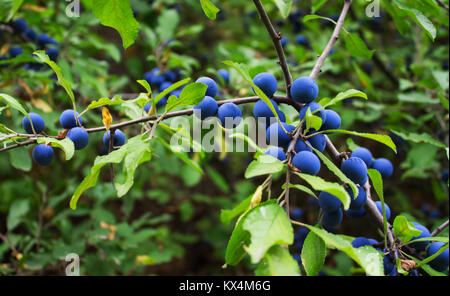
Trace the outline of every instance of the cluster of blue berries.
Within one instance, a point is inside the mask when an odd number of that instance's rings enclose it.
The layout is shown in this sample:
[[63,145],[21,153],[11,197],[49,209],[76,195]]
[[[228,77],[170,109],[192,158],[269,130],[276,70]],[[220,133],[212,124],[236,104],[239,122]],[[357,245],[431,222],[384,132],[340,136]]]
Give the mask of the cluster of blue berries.
[[[206,77],[201,77],[195,82],[205,84],[207,88],[204,99],[196,106],[194,108],[194,115],[199,118],[203,120],[216,116],[217,116],[223,128],[232,129],[236,127],[241,123],[242,119],[242,113],[240,109],[236,104],[232,103],[226,103],[219,106],[219,105],[215,99],[215,97],[219,95],[218,85],[212,78]],[[229,72],[223,69],[218,71],[218,73],[226,85],[229,81]]]
[[[173,83],[179,79],[181,74],[179,69],[171,70],[164,71],[159,68],[155,68],[150,71],[144,74],[144,79],[151,85],[152,89],[159,90],[157,91],[162,92],[172,86]],[[156,107],[164,107],[167,103],[167,98],[173,95],[179,97],[183,88],[184,87],[180,87],[162,98],[157,102]],[[151,104],[149,103],[144,106],[145,111],[147,112],[151,109]],[[159,93],[156,93],[152,96],[156,97]]]
[[[74,144],[75,150],[80,150],[85,148],[89,142],[89,134],[82,126],[83,121],[81,116],[73,110],[68,109],[63,112],[62,113],[59,120],[62,127],[66,130],[68,130],[66,137],[70,139]],[[33,149],[32,156],[34,161],[41,166],[48,166],[52,161],[54,157],[54,149],[48,144],[39,144]],[[42,117],[36,113],[28,113],[29,117],[24,117],[22,123],[23,129],[29,134],[39,134],[45,129],[45,123]],[[114,148],[121,146],[125,144],[126,138],[122,131],[118,129],[114,132],[113,147]],[[109,147],[110,135],[110,131],[105,132],[103,139],[104,147]]]
[[[268,105],[264,101],[260,100],[254,106],[253,113],[258,122],[265,122],[266,126],[266,139],[269,144],[273,144],[274,140],[277,140],[275,147],[270,147],[265,153],[276,157],[282,161],[286,160],[286,156],[285,151],[291,143],[291,135],[285,132],[291,133],[295,130],[295,126],[286,123],[286,117],[282,111],[280,111],[278,106],[272,99],[271,101],[280,119],[281,123],[276,122],[269,124],[274,121],[274,116]],[[315,80],[309,77],[300,77],[293,82],[290,90],[291,98],[298,102],[305,104],[301,109],[299,115],[301,121],[305,118],[308,108],[313,112],[317,111],[316,115],[322,118],[322,125],[319,130],[339,129],[341,125],[341,118],[337,113],[331,110],[317,110],[323,108],[320,104],[313,102],[318,96],[319,89]],[[299,139],[294,147],[295,155],[292,160],[292,165],[305,174],[316,175],[320,170],[321,166],[319,158],[313,152],[311,146],[323,153],[326,146],[326,137],[322,134],[316,134],[307,139]],[[276,78],[270,73],[260,73],[254,77],[253,82],[265,93],[267,97],[272,98],[276,91],[278,86]],[[312,129],[307,135],[311,135],[316,131]]]
[[[56,47],[60,44],[58,42],[50,37],[46,33],[39,34],[33,29],[29,27],[25,19],[19,18],[10,23],[13,29],[15,34],[22,36],[28,40],[37,44],[38,48],[46,49],[46,53],[52,61],[56,62],[58,58],[59,54],[59,49]],[[0,61],[14,58],[23,54],[24,52],[21,46],[17,46],[10,47],[8,52],[9,56],[4,55],[0,56]],[[42,65],[38,63],[27,63],[25,66],[25,70],[33,70],[37,71],[40,70]],[[2,67],[7,67],[8,64],[3,64]]]
[[[409,246],[419,252],[425,252],[427,258],[437,253],[440,248],[446,244],[441,242],[420,241],[421,242],[414,242],[409,244]],[[449,250],[448,248],[435,258],[428,263],[432,268],[438,271],[443,272],[447,270],[449,266]],[[383,249],[383,253],[385,253],[383,260],[384,270],[385,275],[389,275],[394,276],[398,274],[395,268],[395,262],[392,254]],[[368,245],[375,245],[379,244],[376,240],[370,239],[363,237],[357,237],[352,242],[352,246],[356,248],[362,247]],[[418,239],[426,238],[431,237],[431,233],[426,227],[421,224],[416,222],[412,222],[417,230],[421,231],[421,234],[417,236],[412,238],[412,241]],[[414,276],[418,276],[419,274],[417,270],[413,270],[409,275]],[[375,249],[381,251],[380,247]]]

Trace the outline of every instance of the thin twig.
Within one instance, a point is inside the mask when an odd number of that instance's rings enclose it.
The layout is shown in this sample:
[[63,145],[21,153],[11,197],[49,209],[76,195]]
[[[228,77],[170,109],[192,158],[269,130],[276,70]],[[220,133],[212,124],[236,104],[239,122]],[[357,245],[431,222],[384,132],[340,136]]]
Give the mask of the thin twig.
[[435,230],[431,233],[431,237],[435,237],[436,236],[446,228],[449,224],[449,220],[448,220],[441,225]]
[[[111,125],[110,129],[116,129],[141,123],[152,121],[159,119],[161,115],[152,115],[150,116],[144,116],[137,119],[132,120],[116,124],[115,125]],[[226,103],[233,103],[238,105],[242,104],[253,103],[261,99],[255,95],[251,97],[247,97],[218,101],[218,105],[220,106]],[[277,103],[282,103],[290,105],[299,110],[301,106],[300,104],[290,99],[285,96],[274,96],[272,99]],[[193,114],[193,108],[185,110],[177,111],[167,113],[163,118],[166,119],[181,116],[189,115]],[[37,143],[36,139],[32,139],[12,145],[1,148],[0,151],[1,152],[16,148],[33,144]],[[89,133],[102,132],[106,131],[105,125],[100,127],[85,129]],[[34,137],[37,135],[29,135],[26,137]],[[46,136],[49,137],[58,138],[55,136]]]
[[326,59],[330,53],[334,45],[338,39],[339,35],[344,23],[344,21],[349,10],[352,0],[345,0],[344,6],[341,13],[334,30],[332,36],[324,50],[318,59],[310,75],[311,78],[316,79],[321,71],[322,66]]
[[449,6],[444,3],[440,0],[435,0],[436,3],[443,8],[448,11],[449,11]]
[[278,56],[279,62],[283,72],[284,78],[286,85],[286,92],[289,99],[290,97],[290,88],[292,84],[292,79],[283,48],[281,42],[281,38],[282,40],[281,34],[276,32],[260,0],[253,0],[256,7],[259,15],[265,26],[272,40],[276,50]]

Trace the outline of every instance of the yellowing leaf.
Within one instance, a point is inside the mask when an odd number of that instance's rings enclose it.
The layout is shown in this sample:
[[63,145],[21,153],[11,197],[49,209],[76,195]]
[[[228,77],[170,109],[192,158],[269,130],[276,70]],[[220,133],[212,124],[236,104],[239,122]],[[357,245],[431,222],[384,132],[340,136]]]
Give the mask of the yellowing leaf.
[[102,121],[104,125],[105,126],[107,131],[108,131],[112,123],[112,117],[109,111],[106,107],[103,107],[102,112]]

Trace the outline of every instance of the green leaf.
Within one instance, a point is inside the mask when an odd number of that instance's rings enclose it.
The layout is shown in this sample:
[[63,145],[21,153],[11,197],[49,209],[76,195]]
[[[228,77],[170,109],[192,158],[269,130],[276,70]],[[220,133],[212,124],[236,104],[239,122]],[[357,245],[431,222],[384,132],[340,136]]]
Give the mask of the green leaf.
[[328,182],[317,176],[307,175],[309,174],[294,173],[297,175],[308,183],[315,190],[320,191],[324,191],[335,196],[341,201],[343,205],[346,210],[350,207],[351,199],[348,193],[344,188],[344,187],[337,183]]
[[265,254],[272,246],[282,244],[287,244],[289,245],[293,243],[293,229],[284,209],[277,204],[275,200],[271,200],[258,206],[249,211],[248,215],[242,218],[243,229],[248,231],[250,234],[250,243],[246,249],[247,253],[250,255],[252,263],[256,263],[260,261]]
[[113,28],[118,31],[122,39],[124,48],[126,49],[134,43],[138,36],[139,28],[140,26],[134,17],[132,9],[128,0],[97,0],[92,2],[92,9],[94,14],[100,21],[102,25]]
[[355,183],[348,178],[331,160],[318,150],[313,147],[311,147],[318,156],[331,172],[332,172],[344,183],[348,184],[352,189],[354,196],[353,194],[354,197],[358,196],[359,192],[359,190]]
[[241,202],[231,210],[226,210],[222,209],[221,211],[220,218],[222,222],[224,225],[228,225],[231,221],[233,218],[249,209],[253,195],[254,194],[252,194]]
[[426,143],[445,149],[447,148],[444,144],[436,140],[431,136],[429,134],[423,133],[419,134],[415,133],[403,133],[395,130],[391,130],[391,132],[392,132],[405,140],[410,141],[416,143]]
[[292,6],[292,0],[272,0],[273,3],[277,6],[281,13],[282,17],[286,19],[288,17],[290,10]]
[[334,105],[339,102],[345,99],[354,97],[358,97],[368,100],[368,99],[367,95],[363,92],[358,90],[352,89],[350,89],[344,92],[341,92],[334,98],[327,103],[321,108],[315,111],[317,111],[317,112],[330,106]]
[[403,102],[413,103],[426,104],[439,104],[439,99],[433,99],[427,94],[420,92],[411,92],[407,93],[402,93],[398,94],[398,101]]
[[406,242],[410,241],[413,237],[418,236],[423,232],[421,231],[416,229],[416,227],[404,216],[398,215],[395,219],[393,223],[393,227],[395,235],[399,238],[400,238],[401,241]]
[[7,225],[8,231],[11,231],[17,226],[21,223],[24,222],[23,216],[24,216],[29,212],[30,208],[30,201],[27,199],[18,199],[13,201],[10,207],[7,219]]
[[137,80],[138,83],[146,89],[148,94],[151,95],[152,93],[151,87],[149,83],[145,80]]
[[430,38],[433,42],[436,37],[436,29],[432,22],[420,11],[414,8],[408,7],[399,1],[395,0],[394,2],[397,7],[402,10],[406,11],[409,16],[423,29],[424,29],[429,38]]
[[281,171],[284,167],[284,165],[281,161],[274,157],[270,155],[261,155],[258,159],[251,162],[247,168],[245,174],[245,178],[249,179],[250,178],[257,176],[276,173]]
[[134,183],[134,175],[137,168],[141,163],[147,162],[151,160],[151,152],[149,146],[144,144],[145,145],[138,145],[134,151],[130,151],[125,157],[123,167],[123,173],[125,177],[125,181],[123,183],[115,182],[115,187],[117,191],[118,197],[122,197],[130,190]]
[[371,246],[366,246],[358,248],[353,248],[351,242],[351,241],[346,240],[338,235],[333,234],[326,231],[310,225],[304,225],[308,228],[318,236],[325,242],[327,246],[331,246],[339,250],[344,252],[358,264],[364,269],[367,275],[376,276],[384,276],[383,265],[383,259],[381,253]]
[[372,184],[377,194],[381,201],[384,230],[385,240],[386,242],[387,225],[387,221],[385,203],[384,199],[383,186],[383,180],[381,175],[379,171],[374,169],[368,169],[368,175],[370,178],[372,182]]
[[336,22],[330,18],[321,16],[319,15],[314,14],[312,15],[307,15],[302,18],[302,21],[305,23],[311,20],[320,19],[326,20],[331,22],[335,24],[336,24]]
[[202,8],[206,16],[210,19],[214,20],[216,19],[216,15],[220,10],[209,0],[200,0]]
[[312,7],[312,11],[310,12],[314,13],[322,7],[328,0],[315,0]]
[[8,151],[9,153],[11,165],[15,168],[18,169],[28,172],[31,170],[32,166],[32,161],[29,153],[27,149],[21,147],[17,149],[12,149]]
[[338,129],[339,130],[327,130],[327,132],[334,133],[339,133],[348,134],[352,135],[366,138],[374,140],[386,145],[387,146],[392,149],[395,153],[397,153],[396,146],[394,142],[392,140],[390,136],[386,135],[375,134],[367,133],[362,133]]
[[358,77],[363,87],[368,89],[369,91],[373,93],[375,90],[373,86],[371,78],[363,71],[362,71],[358,65],[354,60],[352,64],[355,70]]
[[322,125],[322,118],[313,115],[310,108],[308,108],[305,116],[306,124],[306,130],[308,130],[312,128],[316,130],[319,130]]
[[357,34],[353,33],[347,33],[347,31],[344,35],[344,39],[346,47],[350,54],[354,57],[358,57],[367,59],[371,59],[375,50],[369,50],[366,45],[365,43]]
[[[190,78],[186,78],[186,79],[180,81],[173,84],[162,92],[157,95],[155,99],[154,97],[155,104],[157,103],[164,97],[173,91],[186,84],[191,80]],[[180,97],[181,99],[181,94]],[[166,108],[167,110],[167,107]]]
[[182,151],[179,151],[172,149],[171,145],[170,145],[160,137],[156,137],[166,148],[188,165],[194,169],[198,172],[202,174],[203,174],[203,170],[202,169],[197,162],[196,162],[188,157],[187,153]]
[[255,151],[262,154],[264,151],[248,136],[242,133],[235,133],[228,136],[231,138],[236,138],[241,139],[248,143],[249,147],[253,148],[254,150]]
[[56,63],[51,60],[43,50],[38,50],[40,51],[35,51],[33,54],[37,56],[41,62],[45,63],[51,67],[57,76],[58,80],[58,83],[64,88],[70,99],[73,105],[73,106],[75,110],[75,97],[73,92],[71,86],[70,82],[63,77],[61,69]]
[[[150,151],[150,147],[149,144],[144,142],[142,134],[137,136],[129,139],[127,143],[119,149],[113,151],[107,155],[101,156],[96,157],[94,164],[91,168],[90,172],[76,189],[71,199],[70,203],[70,207],[75,210],[79,199],[83,192],[95,186],[101,170],[101,168],[108,164],[116,164],[122,162],[128,154],[141,153],[138,151]],[[127,160],[132,160],[135,158],[132,157]],[[128,168],[129,164],[124,166]]]
[[6,101],[11,107],[17,110],[23,114],[23,115],[27,116],[30,121],[31,122],[32,122],[28,115],[28,113],[21,104],[18,100],[7,94],[1,93],[0,94],[0,99],[2,99]]
[[225,258],[227,264],[234,266],[244,257],[245,253],[244,245],[250,247],[245,247],[250,254],[253,262],[258,262],[272,246],[282,244],[293,244],[293,230],[289,220],[283,209],[277,204],[275,200],[269,200],[253,208],[244,214],[237,222],[227,246]]
[[290,254],[288,249],[278,245],[277,245],[269,249],[269,250],[264,257],[263,261],[259,264],[257,269],[255,271],[255,276],[300,276],[300,270],[299,266],[297,262]]
[[57,147],[63,150],[65,154],[66,158],[66,160],[70,160],[73,157],[75,149],[74,148],[74,143],[68,138],[67,137],[62,140],[54,139],[55,138],[39,137],[41,138],[37,138],[37,143],[42,144],[51,143],[52,148],[53,147]]
[[421,261],[417,262],[418,264],[416,268],[419,268],[424,265],[427,264],[433,260],[441,254],[450,247],[448,241],[446,244],[439,248],[439,250],[434,254],[428,257]]
[[164,9],[158,18],[158,24],[156,30],[157,33],[160,40],[168,40],[172,39],[175,33],[175,31],[179,23],[180,17],[177,11],[173,9]]
[[302,263],[308,276],[316,276],[321,270],[324,264],[326,256],[326,246],[324,241],[317,235],[313,232],[309,232],[304,242],[301,254]]
[[119,105],[127,102],[123,100],[118,96],[116,96],[112,98],[114,99],[104,98],[102,98],[97,101],[94,101],[89,104],[87,108],[87,110],[89,110],[104,106],[113,105]]
[[171,96],[168,100],[166,107],[166,111],[171,111],[179,107],[193,105],[197,105],[204,99],[207,87],[204,83],[193,83],[188,85],[182,90],[179,99],[175,96]]
[[439,242],[448,243],[449,241],[449,237],[427,237],[425,238],[420,238],[409,241],[408,240],[408,244],[409,244],[417,242],[424,242],[422,241],[430,242],[428,241],[437,242],[435,241]]
[[[296,189],[304,192],[312,196],[317,199],[317,197],[315,193],[312,190],[305,186],[298,184],[290,184],[289,187],[291,189]],[[284,189],[286,188],[286,184],[285,182],[282,186],[282,189]]]

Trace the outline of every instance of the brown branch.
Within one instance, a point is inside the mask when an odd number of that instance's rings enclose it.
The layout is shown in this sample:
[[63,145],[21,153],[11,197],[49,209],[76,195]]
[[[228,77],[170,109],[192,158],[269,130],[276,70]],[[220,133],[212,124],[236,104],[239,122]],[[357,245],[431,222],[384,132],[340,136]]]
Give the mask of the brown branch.
[[283,48],[281,42],[281,38],[282,40],[281,34],[276,32],[260,0],[253,0],[256,7],[259,15],[267,30],[272,40],[276,50],[279,59],[279,63],[282,69],[286,86],[286,92],[289,99],[290,97],[290,88],[292,84],[292,79]]
[[[153,115],[149,116],[145,116],[132,120],[120,123],[113,125],[111,125],[110,129],[116,129],[137,124],[155,120],[159,119],[161,115]],[[256,96],[251,97],[237,98],[233,99],[218,101],[218,105],[220,106],[226,103],[233,103],[238,105],[242,104],[253,103],[259,100],[260,98]],[[290,105],[298,110],[302,107],[300,104],[290,99],[285,96],[274,96],[272,99],[276,102]],[[177,111],[167,113],[163,118],[166,119],[181,116],[189,115],[193,114],[193,108],[185,110]],[[1,148],[0,151],[1,152],[16,148],[33,144],[37,143],[36,139],[33,139],[22,142]],[[99,127],[86,129],[88,133],[102,132],[107,130],[104,126]],[[26,136],[30,138],[36,137],[36,135],[31,134]],[[57,138],[56,136],[45,136],[50,137]]]
[[435,0],[436,3],[443,8],[448,11],[449,11],[449,6],[444,3],[440,0]]
[[316,79],[321,71],[323,64],[330,53],[334,45],[338,39],[339,35],[344,23],[344,21],[351,5],[352,1],[353,0],[345,0],[345,2],[341,13],[334,30],[332,36],[324,50],[318,59],[310,75],[311,78]]
[[449,220],[448,220],[441,225],[435,230],[431,233],[431,237],[435,237],[436,236],[446,228],[449,224]]

